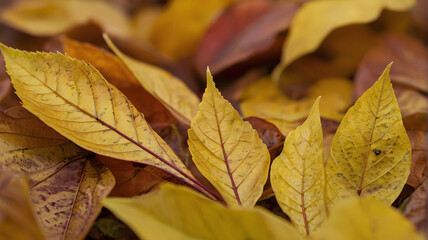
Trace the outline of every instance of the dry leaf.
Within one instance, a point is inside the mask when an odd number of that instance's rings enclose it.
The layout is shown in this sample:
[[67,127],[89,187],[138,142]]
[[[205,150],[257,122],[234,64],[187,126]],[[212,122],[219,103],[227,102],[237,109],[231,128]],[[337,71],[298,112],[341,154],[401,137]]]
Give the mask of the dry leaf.
[[382,40],[381,44],[374,48],[365,55],[356,73],[354,80],[355,84],[353,94],[355,100],[376,81],[376,77],[381,74],[385,65],[394,60],[394,68],[392,68],[390,76],[391,80],[394,84],[399,84],[413,88],[419,91],[423,91],[426,93],[428,88],[427,77],[427,68],[428,64],[426,47],[416,40],[402,36],[394,35],[387,35]]
[[320,98],[318,98],[314,104],[306,121],[287,136],[282,153],[273,161],[270,174],[271,184],[278,202],[282,209],[301,232],[308,235],[314,231],[319,227],[326,217],[326,207],[323,196],[324,186],[324,165],[323,138],[319,110],[319,104]]
[[37,240],[44,240],[45,238],[40,228],[39,223],[35,216],[31,203],[29,193],[29,188],[27,180],[24,176],[19,176],[0,168],[0,239],[17,240],[24,240],[28,239]]
[[427,181],[421,185],[419,187],[412,195],[410,200],[405,209],[404,214],[407,218],[417,229],[421,234],[428,235],[427,224],[427,214],[426,210],[427,200]]
[[386,239],[393,240],[421,240],[425,238],[418,234],[412,224],[394,208],[387,206],[383,203],[370,198],[350,198],[339,203],[331,209],[330,216],[320,230],[313,239],[318,240],[344,239],[353,240],[382,240]]
[[410,142],[403,125],[399,108],[392,87],[389,76],[390,63],[377,82],[358,99],[354,106],[349,109],[341,123],[331,143],[330,154],[326,162],[327,194],[327,204],[333,204],[344,198],[355,196],[372,196],[376,199],[390,205],[400,193],[409,175],[412,156]]
[[188,143],[190,152],[193,160],[202,175],[213,184],[228,204],[232,206],[239,205],[246,207],[253,207],[262,193],[264,185],[267,179],[270,162],[269,152],[266,146],[259,138],[256,130],[252,128],[251,124],[242,120],[239,115],[229,102],[225,100],[215,86],[210,72],[207,70],[207,87],[205,92],[197,114],[192,120],[191,127],[188,132],[189,138]]
[[123,221],[142,239],[174,239],[178,240],[191,239],[222,239],[229,240],[259,239],[274,240],[278,239],[287,240],[296,240],[305,239],[301,234],[288,223],[262,208],[256,207],[252,209],[234,208],[227,208],[202,196],[187,188],[170,184],[162,184],[159,189],[150,193],[134,198],[109,198],[104,201],[104,206],[114,213],[117,217]]
[[126,15],[117,8],[105,1],[92,1],[70,0],[65,1],[45,0],[30,0],[25,1],[19,1],[13,6],[2,12],[0,19],[5,23],[15,28],[27,33],[38,36],[51,36],[63,33],[79,25],[85,24],[91,21],[102,27],[105,32],[117,36],[126,37],[130,35],[129,25],[129,21]]
[[5,59],[7,69],[17,94],[23,102],[23,106],[47,124],[75,143],[84,148],[99,154],[124,160],[138,162],[158,167],[178,177],[190,186],[204,192],[204,186],[198,182],[165,142],[155,133],[145,120],[143,116],[118,89],[107,82],[95,68],[78,60],[60,54],[46,53],[34,53],[16,50],[0,44],[0,49]]
[[322,79],[309,88],[305,97],[299,100],[293,100],[286,96],[270,78],[266,77],[247,86],[242,93],[240,97],[240,104],[241,110],[244,116],[257,116],[275,124],[281,131],[284,135],[288,135],[289,132],[299,126],[308,115],[310,109],[313,102],[319,96],[323,96],[323,100],[320,105],[320,115],[324,118],[340,121],[351,102],[351,96],[352,86],[349,80],[340,78]]
[[137,167],[134,166],[133,163],[110,158],[98,155],[97,158],[102,163],[110,168],[116,180],[116,184],[111,192],[108,196],[117,197],[131,197],[139,195],[148,192],[160,183],[164,181],[168,181],[177,183],[181,182],[175,179],[170,175],[158,169],[151,166]]
[[[294,15],[298,8],[298,4],[288,3],[280,4],[265,0],[255,0],[251,1],[243,1],[226,10],[208,30],[201,42],[195,57],[195,62],[196,68],[201,76],[208,65],[211,71],[215,74],[233,65],[243,61],[253,56],[258,53],[263,52],[273,45],[279,32],[285,31],[288,27]],[[253,57],[250,61],[254,61]]]
[[81,60],[94,66],[111,84],[115,86],[128,97],[138,110],[143,113],[145,118],[151,125],[153,127],[159,126],[160,124],[167,125],[177,122],[172,115],[159,101],[146,91],[125,64],[124,62],[117,57],[100,48],[94,46],[88,43],[81,43],[67,38],[63,38],[64,47],[65,53],[71,57]]
[[102,208],[101,202],[103,198],[107,196],[113,187],[114,179],[109,169],[97,162],[88,158],[91,154],[68,141],[31,114],[20,107],[4,113],[0,113],[0,168],[20,174],[28,175],[30,196],[39,222],[47,239],[83,239],[89,230],[91,223],[95,220]]
[[[347,25],[370,22],[376,19],[384,8],[396,11],[408,10],[415,2],[415,0],[352,0],[348,1],[334,0],[327,1],[312,1],[304,4],[293,19],[290,28],[288,39],[284,44],[283,49],[281,62],[276,68],[273,73],[273,80],[278,81],[283,70],[292,62],[300,57],[317,49],[321,43],[327,36],[331,32],[335,29]],[[314,18],[318,21],[309,21]]]
[[148,92],[157,99],[180,121],[185,124],[189,125],[191,119],[195,116],[200,100],[182,81],[176,78],[169,73],[159,68],[133,59],[127,56],[118,50],[107,36],[105,34],[105,40],[109,46],[115,53],[126,65],[143,87]]
[[202,5],[201,2],[197,0],[171,0],[166,6],[162,12],[153,24],[150,39],[152,43],[159,51],[175,60],[179,60],[192,54],[196,50],[200,40],[207,29],[218,13],[219,11],[236,1],[234,0],[205,0]]

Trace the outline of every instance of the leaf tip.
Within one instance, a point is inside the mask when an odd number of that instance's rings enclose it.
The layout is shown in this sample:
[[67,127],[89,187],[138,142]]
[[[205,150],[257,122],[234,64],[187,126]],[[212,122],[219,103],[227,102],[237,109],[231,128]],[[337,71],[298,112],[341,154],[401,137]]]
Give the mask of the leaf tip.
[[214,87],[215,89],[215,84],[213,80],[213,77],[210,71],[209,66],[207,66],[207,71],[206,69],[207,75],[207,88],[211,88]]

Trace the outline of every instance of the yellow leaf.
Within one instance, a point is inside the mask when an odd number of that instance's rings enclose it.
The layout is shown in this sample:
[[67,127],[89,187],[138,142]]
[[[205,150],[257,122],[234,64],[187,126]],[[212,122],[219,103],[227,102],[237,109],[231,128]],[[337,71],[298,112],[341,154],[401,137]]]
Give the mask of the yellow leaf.
[[183,186],[168,184],[160,184],[160,188],[141,196],[133,198],[108,198],[104,200],[104,205],[131,228],[141,239],[155,240],[160,239],[172,239],[176,240],[193,239],[218,239],[231,240],[258,239],[275,240],[279,239],[286,240],[300,240],[305,238],[290,224],[262,208],[256,207],[251,209],[237,208],[227,208],[220,204],[212,201]]
[[239,115],[229,102],[225,100],[215,86],[210,72],[207,70],[207,86],[197,114],[191,123],[191,128],[188,132],[189,138],[188,142],[190,151],[194,162],[201,173],[206,178],[213,184],[220,193],[226,202],[231,205],[241,205],[245,207],[253,207],[261,195],[268,175],[270,159],[268,150],[265,144],[259,139],[257,131],[253,129],[250,123],[242,120]]
[[25,174],[28,178],[30,187],[29,192],[39,223],[48,239],[83,239],[100,212],[102,207],[101,201],[109,194],[115,183],[113,175],[108,168],[93,159],[88,158],[92,154],[65,139],[34,116],[21,107],[16,107],[4,113],[0,112],[0,171],[5,169],[20,174]]
[[318,228],[326,216],[326,209],[323,195],[324,189],[324,164],[323,141],[322,131],[319,110],[319,97],[314,104],[306,121],[289,134],[285,140],[284,147],[281,153],[272,163],[270,179],[275,196],[282,210],[286,213],[301,232],[308,235]]
[[315,235],[313,239],[318,240],[344,239],[351,240],[421,240],[425,238],[418,234],[412,224],[394,208],[387,206],[383,203],[370,198],[351,198],[343,201],[334,206],[331,211],[330,216],[320,230]]
[[393,91],[389,76],[390,64],[376,83],[359,98],[353,107],[348,110],[331,143],[329,156],[326,162],[327,194],[327,203],[334,203],[341,199],[353,196],[371,196],[387,204],[391,204],[400,193],[409,175],[412,157],[409,139],[404,128],[398,104]]
[[1,20],[7,24],[24,32],[38,36],[50,36],[60,34],[72,28],[92,21],[102,27],[104,31],[116,36],[127,37],[130,33],[129,21],[126,15],[116,7],[104,1],[93,1],[71,0],[64,1],[48,0],[28,0],[24,1],[20,1],[14,6],[4,11],[1,15]]
[[45,238],[35,217],[30,200],[28,183],[24,177],[16,175],[10,172],[4,171],[4,169],[0,169],[0,226],[0,239],[17,240],[43,240]]
[[193,176],[181,161],[159,135],[148,125],[143,116],[120,91],[106,81],[97,70],[81,61],[60,54],[46,53],[34,53],[16,50],[0,44],[0,49],[5,59],[7,70],[17,94],[23,102],[23,106],[47,124],[72,141],[82,147],[99,154],[115,158],[147,164],[160,168],[178,177],[190,186],[200,189],[204,188]]
[[281,63],[275,69],[273,73],[273,80],[278,81],[283,70],[292,62],[302,56],[316,50],[329,33],[340,27],[353,24],[366,23],[370,22],[376,19],[384,8],[399,11],[407,10],[414,5],[415,0],[349,0],[345,1],[341,0],[326,0],[324,1],[312,1],[307,3],[298,11],[291,24],[288,39],[284,44],[283,49]]
[[150,41],[164,54],[178,60],[189,56],[195,52],[203,35],[219,11],[236,1],[234,0],[204,0],[202,4],[199,0],[172,0],[167,5],[164,10],[155,21],[152,27],[152,31],[150,37]]
[[314,85],[309,88],[308,92],[304,98],[297,101],[289,98],[278,88],[277,84],[273,83],[269,77],[265,77],[253,83],[246,87],[240,97],[240,105],[242,113],[245,117],[256,116],[264,119],[276,125],[284,135],[287,135],[304,121],[303,120],[307,117],[312,104],[318,96],[322,96],[323,100],[320,104],[320,113],[323,118],[339,121],[343,118],[344,113],[351,104],[352,85],[349,80],[340,78],[328,78],[317,81]]
[[179,120],[183,123],[189,125],[191,120],[196,114],[200,100],[183,82],[164,70],[148,64],[132,59],[121,52],[112,42],[107,35],[104,35],[105,40],[109,46],[121,60],[122,60],[144,88],[147,91],[157,99]]

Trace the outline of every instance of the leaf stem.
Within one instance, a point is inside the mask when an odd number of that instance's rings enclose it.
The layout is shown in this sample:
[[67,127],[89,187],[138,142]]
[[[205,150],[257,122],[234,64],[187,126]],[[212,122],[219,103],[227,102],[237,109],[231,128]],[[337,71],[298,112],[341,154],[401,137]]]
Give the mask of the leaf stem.
[[[185,178],[191,181],[194,185],[184,181],[185,184],[194,189],[198,191],[203,193],[207,193],[212,196],[210,196],[210,197],[221,202],[225,203],[224,199],[219,195],[215,193],[196,179],[184,172],[176,166],[169,162],[165,159],[142,145],[121,132],[109,124],[98,118],[96,118],[97,121],[114,131],[121,136],[145,151],[165,164],[173,169],[180,174]],[[176,174],[170,173],[174,175]],[[158,166],[153,166],[156,167]]]

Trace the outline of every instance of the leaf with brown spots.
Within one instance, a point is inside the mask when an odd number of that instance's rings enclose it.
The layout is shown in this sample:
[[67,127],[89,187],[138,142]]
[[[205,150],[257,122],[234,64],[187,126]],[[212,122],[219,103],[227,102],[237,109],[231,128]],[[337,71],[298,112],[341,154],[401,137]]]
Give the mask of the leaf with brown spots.
[[65,139],[34,116],[19,106],[6,113],[0,112],[0,168],[28,176],[29,182],[29,192],[39,222],[47,239],[83,239],[101,210],[102,206],[101,202],[110,192],[114,184],[114,179],[109,169],[95,160],[88,158],[92,154]]
[[44,240],[45,238],[33,211],[33,207],[30,200],[28,183],[26,177],[17,175],[0,168],[0,239],[17,240],[33,239],[34,240]]
[[266,146],[259,137],[257,131],[253,129],[250,123],[243,121],[237,112],[228,101],[223,98],[221,94],[215,86],[210,72],[207,70],[207,87],[203,96],[202,102],[199,106],[199,111],[192,120],[191,127],[188,131],[189,138],[188,143],[190,152],[193,160],[203,176],[213,184],[228,204],[232,206],[239,206],[250,207],[254,206],[262,193],[264,185],[267,179],[270,162],[269,153]]
[[389,77],[390,64],[376,83],[359,98],[353,107],[349,109],[341,123],[331,143],[329,156],[326,162],[326,176],[327,180],[326,191],[327,203],[333,204],[342,199],[354,196],[366,197],[371,196],[387,204],[391,204],[400,193],[409,175],[412,157],[409,139],[404,128],[400,112]]
[[81,61],[61,54],[26,52],[13,49],[0,44],[0,49],[4,56],[8,73],[11,77],[13,85],[25,108],[31,112],[48,125],[78,145],[95,153],[124,160],[137,162],[155,166],[164,170],[176,176],[192,187],[202,192],[206,189],[191,173],[158,134],[149,126],[144,117],[118,89],[106,81],[104,77],[92,66]]

